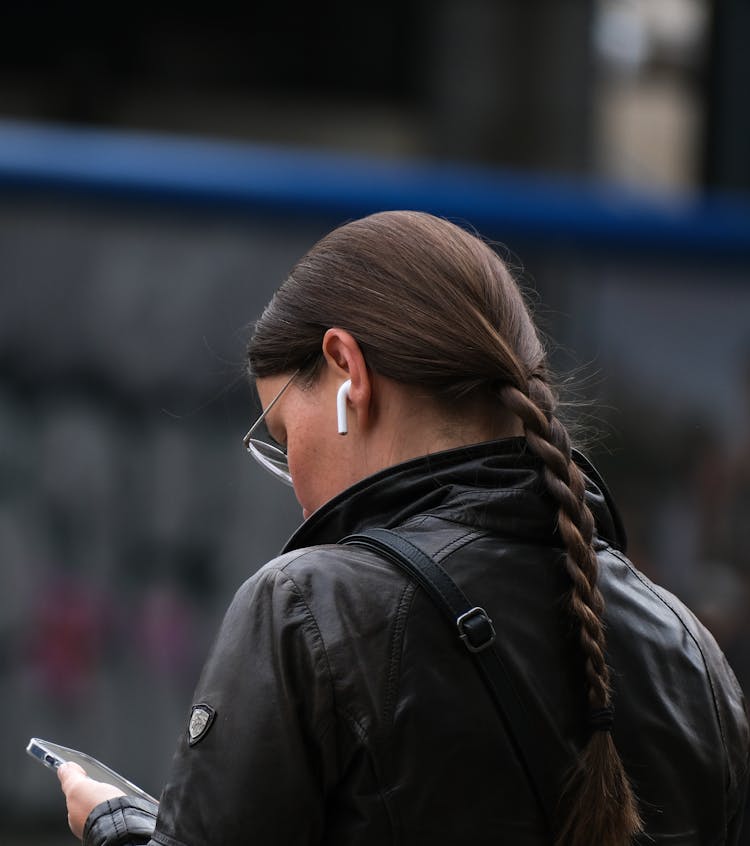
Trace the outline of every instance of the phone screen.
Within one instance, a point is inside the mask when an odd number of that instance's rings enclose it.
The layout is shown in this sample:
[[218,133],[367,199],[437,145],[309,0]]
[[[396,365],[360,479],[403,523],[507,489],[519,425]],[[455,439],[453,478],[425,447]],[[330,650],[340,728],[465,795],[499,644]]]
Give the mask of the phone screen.
[[87,754],[55,743],[37,738],[31,738],[25,751],[49,769],[55,770],[64,763],[71,761],[80,765],[90,778],[115,786],[121,790],[127,795],[134,795],[155,803],[159,801],[146,792],[104,764]]

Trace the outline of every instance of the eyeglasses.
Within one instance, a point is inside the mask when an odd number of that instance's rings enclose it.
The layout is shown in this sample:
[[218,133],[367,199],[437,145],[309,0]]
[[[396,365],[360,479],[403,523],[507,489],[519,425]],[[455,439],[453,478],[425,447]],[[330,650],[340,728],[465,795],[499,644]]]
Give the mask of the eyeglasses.
[[290,486],[293,484],[289,469],[287,455],[285,450],[264,441],[252,438],[253,433],[263,422],[266,416],[275,405],[299,373],[297,370],[255,421],[243,439],[243,443],[249,454],[263,467],[283,482]]

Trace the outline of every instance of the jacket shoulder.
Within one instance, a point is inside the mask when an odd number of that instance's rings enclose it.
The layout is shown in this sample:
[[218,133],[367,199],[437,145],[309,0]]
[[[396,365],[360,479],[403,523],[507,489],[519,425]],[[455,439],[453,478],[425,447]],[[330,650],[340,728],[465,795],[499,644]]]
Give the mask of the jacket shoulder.
[[[677,710],[680,714],[679,727],[686,731],[692,723],[694,727],[691,746],[694,750],[705,744],[706,757],[714,756],[714,762],[724,761],[724,773],[728,794],[738,801],[747,777],[750,754],[750,729],[744,696],[734,673],[711,632],[677,596],[653,582],[617,550],[606,549],[599,552],[601,583],[606,605],[605,615],[613,662],[623,688],[621,695],[623,706],[637,690],[643,695],[645,685],[650,689],[641,706],[654,713],[663,705],[665,713]],[[637,673],[637,667],[649,666],[649,674]],[[706,731],[712,721],[715,732]]]
[[372,552],[353,545],[327,544],[307,547],[285,553],[271,560],[259,570],[254,578],[278,578],[291,581],[305,596],[335,588],[346,593],[367,593],[376,587],[382,590],[399,590],[407,580],[399,570],[383,558]]

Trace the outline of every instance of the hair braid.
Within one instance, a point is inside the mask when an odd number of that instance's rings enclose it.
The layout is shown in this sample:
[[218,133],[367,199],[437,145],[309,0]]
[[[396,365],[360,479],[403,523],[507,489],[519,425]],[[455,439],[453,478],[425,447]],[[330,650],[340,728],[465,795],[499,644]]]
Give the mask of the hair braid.
[[[544,462],[543,475],[547,489],[558,505],[558,529],[566,549],[564,564],[571,583],[569,611],[577,623],[588,689],[587,696],[590,713],[611,707],[610,676],[605,657],[606,641],[603,620],[604,601],[598,586],[598,562],[593,546],[594,518],[585,500],[585,481],[582,473],[572,459],[570,438],[566,429],[555,415],[556,398],[542,377],[529,378],[528,395],[509,383],[500,389],[501,402],[523,422],[529,448]],[[619,755],[609,732],[593,731],[565,787],[561,820],[556,842],[560,846],[582,846],[593,843],[609,846],[626,846],[642,828],[636,802]]]

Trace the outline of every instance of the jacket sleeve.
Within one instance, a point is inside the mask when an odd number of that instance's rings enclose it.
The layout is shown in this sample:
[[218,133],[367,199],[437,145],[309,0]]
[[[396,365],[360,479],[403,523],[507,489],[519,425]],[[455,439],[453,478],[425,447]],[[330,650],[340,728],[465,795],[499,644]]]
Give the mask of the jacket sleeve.
[[132,797],[121,797],[96,807],[86,822],[83,846],[216,846],[230,846],[252,842],[287,845],[319,843],[323,835],[325,794],[335,772],[335,738],[332,688],[325,650],[316,622],[294,582],[270,564],[241,587],[228,610],[197,687],[195,702],[211,719],[193,726],[192,741],[188,718],[173,761],[171,774],[157,808]]
[[154,831],[158,805],[132,796],[123,796],[100,804],[93,809],[86,822],[82,839],[84,846],[141,846],[148,843]]
[[739,846],[745,809],[748,802],[748,785],[750,778],[750,725],[746,700],[734,673],[712,635],[703,626],[701,644],[708,671],[724,748],[724,756],[727,763],[725,780],[727,829],[725,843],[729,846]]
[[239,589],[227,613],[196,690],[194,703],[212,717],[201,733],[194,725],[192,741],[187,724],[175,755],[170,778],[162,794],[154,841],[165,846],[233,846],[251,841],[269,845],[320,843],[323,829],[325,796],[335,777],[336,764],[333,693],[327,658],[317,623],[295,583],[271,563]]

